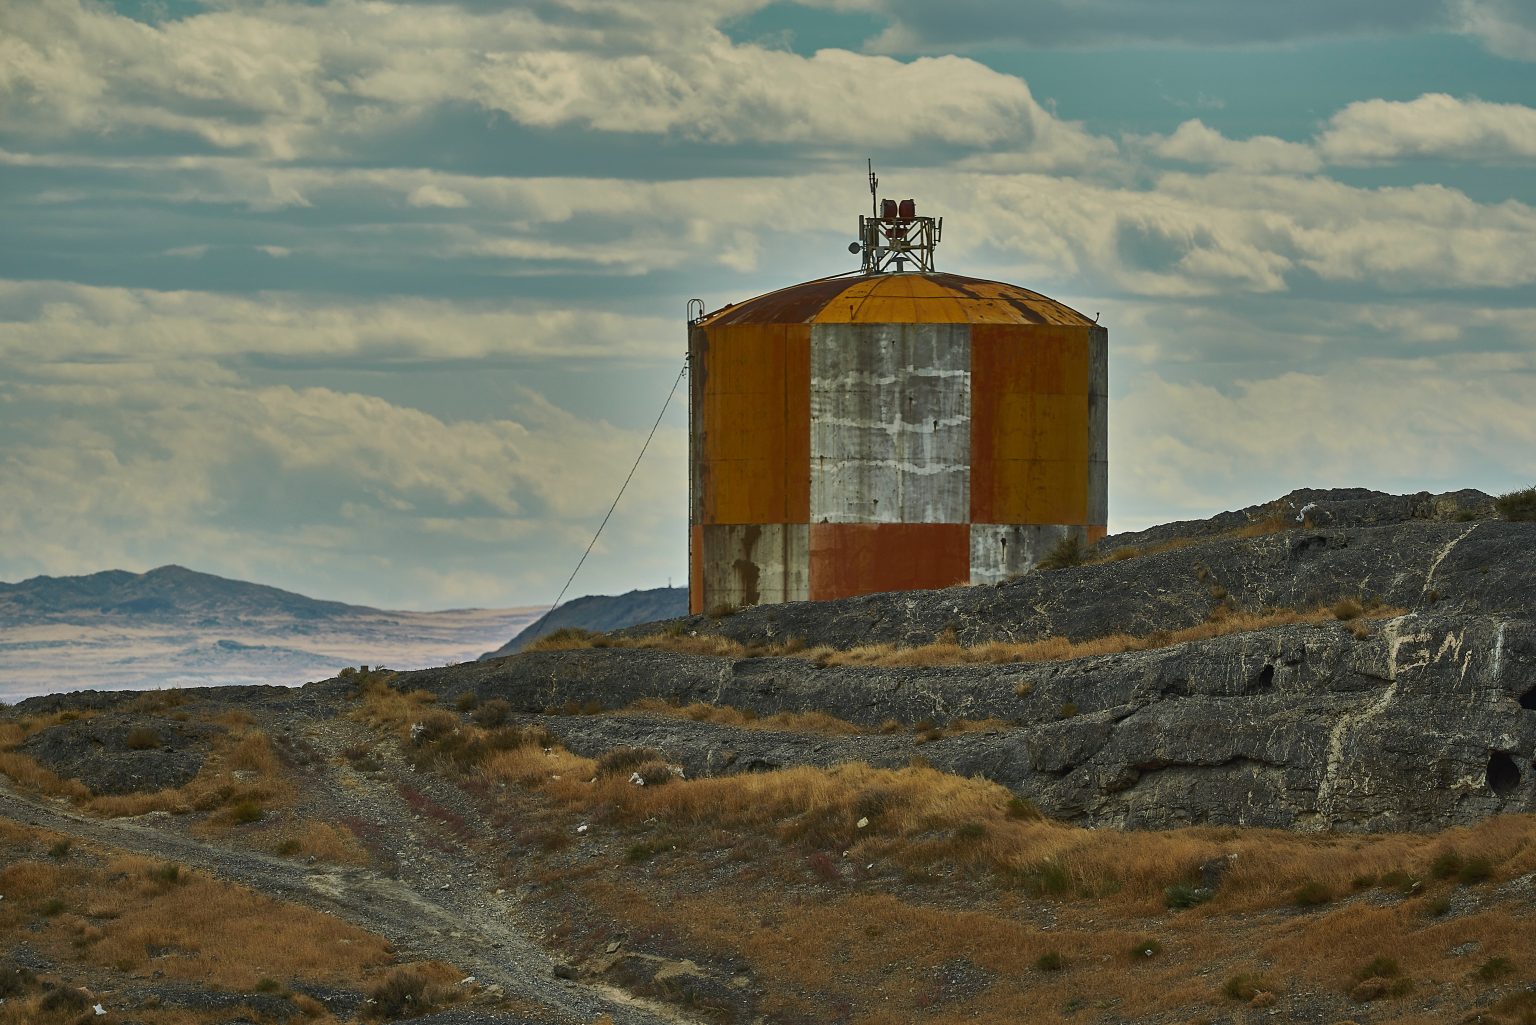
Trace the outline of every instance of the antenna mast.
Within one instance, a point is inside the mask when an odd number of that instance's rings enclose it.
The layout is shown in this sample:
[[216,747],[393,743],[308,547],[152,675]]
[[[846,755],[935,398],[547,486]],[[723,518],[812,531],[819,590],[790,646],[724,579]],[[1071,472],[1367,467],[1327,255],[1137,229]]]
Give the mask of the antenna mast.
[[906,272],[908,263],[917,271],[931,273],[934,269],[934,251],[939,241],[943,219],[917,215],[915,201],[911,199],[881,201],[878,192],[878,180],[869,157],[867,164],[872,207],[870,217],[859,217],[859,241],[849,244],[849,253],[862,254],[863,274]]

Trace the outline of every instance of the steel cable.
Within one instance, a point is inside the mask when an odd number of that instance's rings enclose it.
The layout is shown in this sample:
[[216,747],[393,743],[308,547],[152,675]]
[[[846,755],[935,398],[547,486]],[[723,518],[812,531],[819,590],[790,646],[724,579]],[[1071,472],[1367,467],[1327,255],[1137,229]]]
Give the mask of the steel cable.
[[535,631],[560,605],[564,597],[612,516],[654,437],[679,385],[688,369],[688,361],[686,356],[681,368],[636,459],[604,517],[553,605],[522,633],[532,641],[536,636]]

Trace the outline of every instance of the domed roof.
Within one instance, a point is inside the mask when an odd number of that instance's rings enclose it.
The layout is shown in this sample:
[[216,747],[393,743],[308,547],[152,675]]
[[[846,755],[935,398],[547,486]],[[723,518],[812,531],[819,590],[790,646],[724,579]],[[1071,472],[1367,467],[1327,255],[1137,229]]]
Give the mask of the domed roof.
[[706,316],[699,324],[708,327],[742,324],[836,323],[931,323],[1030,324],[1088,326],[1094,322],[1077,311],[1045,296],[1016,285],[943,273],[892,273],[867,275],[862,273],[824,278],[792,286],[725,307]]

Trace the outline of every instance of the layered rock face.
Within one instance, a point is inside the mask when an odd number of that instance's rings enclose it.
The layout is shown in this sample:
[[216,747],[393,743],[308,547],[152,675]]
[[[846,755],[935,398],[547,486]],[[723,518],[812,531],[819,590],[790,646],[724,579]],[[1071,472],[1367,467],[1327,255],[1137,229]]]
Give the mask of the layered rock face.
[[[833,737],[719,726],[654,715],[548,715],[546,723],[571,749],[592,754],[622,743],[655,745],[694,775],[857,760],[896,767],[919,755],[940,769],[995,779],[1057,818],[1082,824],[1159,828],[1200,823],[1352,830],[1436,829],[1501,813],[1536,812],[1536,524],[1491,520],[1486,495],[1384,496],[1352,491],[1297,493],[1276,505],[1182,527],[1108,539],[1106,550],[1192,539],[1182,546],[1118,561],[1029,575],[1007,584],[749,609],[718,621],[699,616],[667,624],[671,632],[717,632],[749,643],[799,637],[808,644],[923,643],[950,629],[965,642],[1151,633],[1200,623],[1217,608],[1309,607],[1352,597],[1405,610],[1361,629],[1339,622],[1274,628],[1165,647],[1051,663],[877,668],[820,666],[799,657],[726,659],[622,648],[533,653],[497,662],[413,674],[410,686],[504,698],[526,714],[595,702],[613,710],[645,697],[726,705],[758,713],[821,711],[873,729],[866,735]],[[887,721],[942,725],[955,719],[1000,719],[994,728],[919,743],[911,733],[882,734],[872,728]],[[1306,524],[1247,538],[1230,530],[1277,512]]]

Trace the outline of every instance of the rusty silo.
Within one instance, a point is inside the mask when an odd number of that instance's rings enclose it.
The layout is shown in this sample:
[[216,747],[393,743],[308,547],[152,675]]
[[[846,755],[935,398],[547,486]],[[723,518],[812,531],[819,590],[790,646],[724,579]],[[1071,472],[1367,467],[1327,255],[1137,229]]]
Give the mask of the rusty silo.
[[940,222],[917,215],[912,201],[885,201],[860,226],[864,271],[799,284],[700,316],[690,322],[690,605],[694,611],[1001,580],[1027,570],[1065,534],[1076,532],[1089,544],[1104,534],[1107,516],[1107,330],[1058,302],[1018,286],[933,271]]

